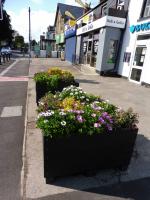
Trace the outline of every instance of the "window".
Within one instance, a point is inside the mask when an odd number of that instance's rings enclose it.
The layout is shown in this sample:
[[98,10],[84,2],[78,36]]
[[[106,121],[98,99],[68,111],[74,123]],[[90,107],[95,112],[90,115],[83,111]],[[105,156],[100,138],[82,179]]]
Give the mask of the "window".
[[131,56],[131,52],[125,52],[124,55],[123,62],[125,62],[129,63],[130,61]]
[[145,57],[147,48],[145,47],[137,47],[136,50],[134,60],[134,65],[138,66],[143,67]]
[[150,0],[145,0],[143,4],[142,18],[143,17],[150,17]]
[[119,40],[110,40],[109,48],[108,53],[108,58],[107,63],[114,64],[116,60],[117,51],[118,41]]

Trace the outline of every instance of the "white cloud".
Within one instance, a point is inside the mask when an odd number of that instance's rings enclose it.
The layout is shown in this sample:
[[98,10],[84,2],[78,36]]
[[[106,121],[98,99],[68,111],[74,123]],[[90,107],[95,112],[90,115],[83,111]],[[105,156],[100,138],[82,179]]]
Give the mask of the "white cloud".
[[[91,6],[93,7],[97,5],[99,1],[100,0],[80,0],[84,3],[90,3],[91,1]],[[77,6],[81,7],[80,6],[80,3],[79,5],[76,1],[75,3],[75,0],[65,0],[65,4]]]
[[40,4],[43,3],[43,0],[32,0],[30,1],[36,4]]
[[[54,24],[55,13],[50,13],[46,11],[42,10],[36,11],[32,11],[31,9],[31,35],[32,39],[36,39],[38,41],[40,40],[40,36],[42,33],[47,31],[47,27]],[[26,42],[27,40],[28,42],[29,34],[29,19],[28,10],[26,9],[22,9],[19,13],[18,15],[15,13],[11,11],[8,11],[8,12],[11,17],[11,22],[13,29],[14,29],[19,32],[20,35],[24,36]]]

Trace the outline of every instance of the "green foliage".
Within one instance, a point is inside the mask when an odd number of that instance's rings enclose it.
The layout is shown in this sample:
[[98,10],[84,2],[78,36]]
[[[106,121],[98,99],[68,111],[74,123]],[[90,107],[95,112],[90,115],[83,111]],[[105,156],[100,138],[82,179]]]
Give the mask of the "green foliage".
[[[89,95],[84,92],[81,88],[73,87],[75,86],[71,86],[65,89],[60,93],[56,93],[55,95],[48,93],[45,97],[41,99],[38,109],[37,126],[38,128],[42,129],[44,136],[53,137],[58,137],[67,136],[71,134],[85,134],[90,135],[97,134],[101,134],[110,132],[114,129],[119,128],[135,128],[135,124],[138,123],[138,118],[137,114],[133,113],[132,109],[125,111],[121,110],[117,107],[115,105],[111,104],[107,101],[103,100],[99,97],[93,95]],[[81,98],[80,94],[86,96],[83,98]]]

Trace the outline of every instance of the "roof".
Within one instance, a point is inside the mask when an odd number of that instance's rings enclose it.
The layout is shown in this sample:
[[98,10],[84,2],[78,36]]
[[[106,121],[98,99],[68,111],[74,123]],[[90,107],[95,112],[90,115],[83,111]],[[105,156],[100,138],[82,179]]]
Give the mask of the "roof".
[[57,9],[55,18],[55,22],[54,25],[56,23],[57,15],[58,15],[58,11],[60,11],[61,15],[64,16],[65,15],[65,11],[68,11],[77,19],[83,15],[84,13],[84,8],[70,5],[59,3],[57,5]]

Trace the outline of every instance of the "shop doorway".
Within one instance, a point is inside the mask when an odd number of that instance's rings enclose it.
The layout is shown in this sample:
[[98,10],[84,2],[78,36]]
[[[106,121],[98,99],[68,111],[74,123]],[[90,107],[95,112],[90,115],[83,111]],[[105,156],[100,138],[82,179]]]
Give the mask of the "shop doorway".
[[136,46],[135,53],[132,66],[131,68],[130,77],[129,79],[131,79],[129,80],[137,83],[141,83],[141,77],[144,64],[147,48],[146,44],[142,44],[141,41],[138,41],[137,45]]
[[88,39],[88,41],[84,42],[83,45],[83,54],[84,52],[83,57],[84,55],[83,59],[83,63],[86,65],[88,65],[92,67],[96,67],[96,60],[97,56],[98,46],[99,41],[98,40]]

